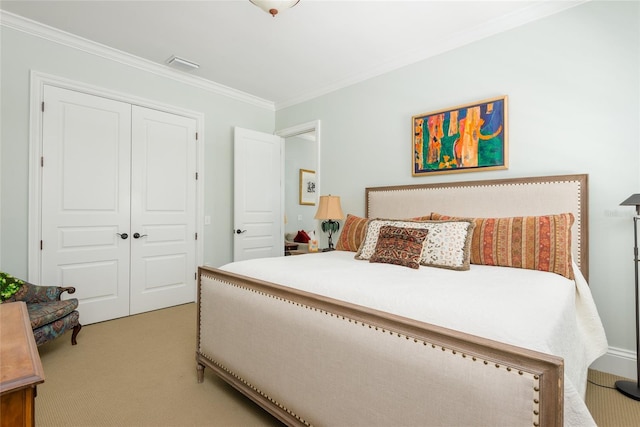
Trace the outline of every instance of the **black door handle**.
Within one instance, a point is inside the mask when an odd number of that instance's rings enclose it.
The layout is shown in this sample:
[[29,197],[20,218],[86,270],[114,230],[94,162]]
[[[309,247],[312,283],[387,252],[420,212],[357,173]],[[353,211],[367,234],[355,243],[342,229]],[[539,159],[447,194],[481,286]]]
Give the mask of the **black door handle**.
[[128,238],[128,234],[126,233],[116,233],[122,238],[120,239],[126,240]]
[[146,234],[140,235],[140,234],[136,232],[137,233],[134,233],[133,237],[136,239],[147,236]]
[[237,234],[241,234],[247,231],[248,230],[242,230],[239,229],[235,230],[236,235]]

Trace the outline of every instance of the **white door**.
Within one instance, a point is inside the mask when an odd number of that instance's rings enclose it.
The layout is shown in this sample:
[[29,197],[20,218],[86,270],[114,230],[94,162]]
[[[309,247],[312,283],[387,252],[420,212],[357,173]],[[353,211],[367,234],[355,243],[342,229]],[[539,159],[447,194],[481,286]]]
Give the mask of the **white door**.
[[46,107],[43,117],[42,167],[41,280],[43,284],[76,287],[75,296],[81,301],[81,320],[84,324],[129,315],[130,210],[130,191],[131,105],[124,103],[45,85],[44,94]]
[[234,137],[234,261],[284,255],[284,242],[283,229],[284,221],[282,192],[283,169],[282,171],[284,139],[278,136],[236,127]]
[[196,275],[196,120],[69,90],[45,86],[44,96],[42,164],[41,283],[76,287],[82,324],[88,324],[146,311],[189,302],[195,299]]
[[195,221],[196,199],[196,123],[194,119],[140,107],[133,106],[132,117],[132,132],[131,267],[131,314],[137,313],[194,301],[196,280],[196,225]]

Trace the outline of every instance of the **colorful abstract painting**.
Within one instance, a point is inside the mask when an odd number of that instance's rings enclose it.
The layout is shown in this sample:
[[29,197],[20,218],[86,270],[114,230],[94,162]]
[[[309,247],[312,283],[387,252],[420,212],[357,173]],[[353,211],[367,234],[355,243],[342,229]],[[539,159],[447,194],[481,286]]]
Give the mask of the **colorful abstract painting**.
[[507,110],[507,95],[456,107],[418,115],[412,117],[413,137],[413,176],[421,176],[431,174],[506,169],[508,165]]

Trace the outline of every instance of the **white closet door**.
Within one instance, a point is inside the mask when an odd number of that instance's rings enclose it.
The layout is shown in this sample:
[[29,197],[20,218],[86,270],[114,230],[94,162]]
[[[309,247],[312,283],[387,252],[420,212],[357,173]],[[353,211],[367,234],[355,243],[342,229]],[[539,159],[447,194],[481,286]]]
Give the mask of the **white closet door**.
[[145,108],[133,106],[132,110],[131,229],[131,314],[162,308],[195,300],[196,270],[196,120]]
[[130,205],[130,188],[131,108],[128,104],[46,85],[44,89],[45,109],[43,114],[42,207],[41,236],[42,240],[41,273],[42,284],[49,285],[74,286],[77,292],[72,296],[80,300],[81,322],[86,324],[129,315],[129,285],[130,237],[124,238],[129,233]]

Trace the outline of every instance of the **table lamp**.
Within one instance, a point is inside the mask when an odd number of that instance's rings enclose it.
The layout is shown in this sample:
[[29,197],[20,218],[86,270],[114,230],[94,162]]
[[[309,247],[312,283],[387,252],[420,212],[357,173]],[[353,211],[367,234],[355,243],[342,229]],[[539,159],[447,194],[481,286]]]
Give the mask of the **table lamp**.
[[340,203],[340,197],[338,196],[326,195],[328,196],[320,196],[319,205],[315,217],[315,219],[323,220],[321,224],[321,228],[323,232],[328,232],[328,248],[322,250],[324,251],[329,251],[334,250],[332,239],[332,234],[338,231],[340,226],[339,222],[337,220],[345,218]]

